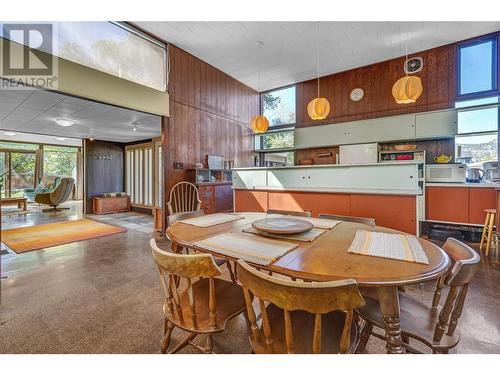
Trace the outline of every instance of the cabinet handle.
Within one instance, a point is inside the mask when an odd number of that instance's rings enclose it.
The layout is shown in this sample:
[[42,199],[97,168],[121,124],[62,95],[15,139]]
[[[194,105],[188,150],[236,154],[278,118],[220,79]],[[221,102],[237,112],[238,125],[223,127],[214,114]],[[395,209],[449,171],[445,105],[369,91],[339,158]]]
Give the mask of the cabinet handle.
[[411,174],[410,179],[413,179],[414,176],[412,175]]

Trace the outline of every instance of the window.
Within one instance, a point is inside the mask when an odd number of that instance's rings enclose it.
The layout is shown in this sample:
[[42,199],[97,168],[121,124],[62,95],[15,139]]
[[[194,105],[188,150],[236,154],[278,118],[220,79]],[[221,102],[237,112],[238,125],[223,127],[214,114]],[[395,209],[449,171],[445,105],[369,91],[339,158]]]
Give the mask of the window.
[[458,133],[455,139],[456,153],[456,160],[469,166],[480,167],[485,162],[498,160],[498,149],[497,145],[499,113],[499,97],[490,97],[479,100],[471,100],[456,103],[456,107],[459,108],[458,117]]
[[264,166],[268,167],[279,166],[294,166],[294,151],[292,150],[294,146],[294,131],[289,129],[283,131],[273,132],[255,136],[255,148],[259,153],[256,158],[255,163],[256,166]]
[[295,86],[290,86],[288,87],[266,92],[261,94],[262,106],[262,113],[269,121],[270,127],[295,124],[296,120],[296,93]]
[[268,167],[285,166],[294,166],[294,154],[293,150],[288,152],[277,152],[261,154],[263,158],[262,162],[262,166]]
[[273,132],[255,136],[255,149],[260,150],[278,149],[289,148],[294,148],[294,131],[289,129],[288,131],[278,132]]
[[70,177],[77,181],[77,156],[78,148],[74,147],[56,146],[44,146],[43,161],[43,168],[44,176],[49,177],[53,176],[56,177]]
[[[165,45],[136,30],[121,22],[53,22],[54,48],[53,53],[57,56],[91,68],[129,80],[162,91],[166,91],[167,81],[167,53]],[[24,43],[20,40],[12,40],[18,43]]]
[[155,171],[154,166],[153,143],[147,143],[147,144],[128,146],[126,148],[126,192],[131,198],[131,204],[138,206],[152,206],[153,204],[155,194],[154,191],[154,182],[153,178]]
[[458,96],[476,94],[487,93],[497,89],[497,35],[487,39],[481,39],[459,45],[458,50]]

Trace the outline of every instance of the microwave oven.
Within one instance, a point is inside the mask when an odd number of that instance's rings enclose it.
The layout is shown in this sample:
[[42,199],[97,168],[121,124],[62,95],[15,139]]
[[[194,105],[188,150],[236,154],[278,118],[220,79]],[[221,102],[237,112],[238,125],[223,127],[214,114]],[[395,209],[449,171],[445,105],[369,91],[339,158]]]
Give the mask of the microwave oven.
[[458,183],[466,182],[466,164],[454,164],[431,164],[426,166],[426,182],[432,182],[453,183],[460,182]]

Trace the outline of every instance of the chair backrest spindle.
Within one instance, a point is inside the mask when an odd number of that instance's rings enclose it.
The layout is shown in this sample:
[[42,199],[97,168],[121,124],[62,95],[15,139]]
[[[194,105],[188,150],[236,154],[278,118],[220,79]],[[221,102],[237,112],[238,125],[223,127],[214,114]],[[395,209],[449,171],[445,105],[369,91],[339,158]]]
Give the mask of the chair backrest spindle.
[[320,353],[322,349],[321,337],[322,315],[338,310],[346,312],[346,317],[342,332],[340,347],[342,352],[347,352],[349,347],[350,331],[354,309],[365,304],[359,291],[356,281],[352,279],[328,282],[311,282],[307,283],[287,280],[268,275],[253,268],[243,261],[238,260],[238,278],[243,287],[252,338],[256,339],[259,335],[259,329],[254,309],[250,299],[250,292],[258,299],[266,350],[267,353],[273,353],[273,343],[272,329],[265,302],[270,302],[282,310],[284,315],[284,340],[287,352],[292,354],[296,351],[294,340],[295,335],[291,318],[291,312],[300,310],[314,315],[314,326],[312,348],[312,353]]
[[169,202],[167,202],[167,207],[170,215],[180,213],[193,211],[197,211],[201,209],[201,200],[199,199],[199,195],[197,187],[192,183],[183,181],[176,184],[171,189],[169,198]]
[[472,280],[479,265],[480,259],[479,254],[467,245],[453,238],[449,238],[443,246],[443,250],[451,257],[452,264],[447,274],[438,283],[437,290],[434,296],[433,307],[438,307],[440,292],[439,288],[445,285],[450,287],[446,300],[439,314],[439,318],[434,331],[434,342],[440,342],[445,332],[448,335],[453,335],[462,312],[469,284]]
[[[159,249],[154,239],[151,239],[150,243],[152,250],[153,257],[159,269],[161,279],[161,283],[165,297],[165,305],[169,314],[176,317],[179,322],[185,322],[189,316],[193,326],[196,329],[199,323],[198,321],[196,300],[193,287],[193,279],[198,278],[204,278],[208,279],[209,287],[209,293],[208,304],[211,327],[217,328],[216,301],[216,295],[214,277],[221,275],[221,271],[214,261],[210,254],[194,254],[190,255],[170,253]],[[183,311],[183,305],[180,300],[181,288],[187,291],[188,304],[184,304],[184,309],[189,311]],[[183,284],[180,279],[184,280]]]

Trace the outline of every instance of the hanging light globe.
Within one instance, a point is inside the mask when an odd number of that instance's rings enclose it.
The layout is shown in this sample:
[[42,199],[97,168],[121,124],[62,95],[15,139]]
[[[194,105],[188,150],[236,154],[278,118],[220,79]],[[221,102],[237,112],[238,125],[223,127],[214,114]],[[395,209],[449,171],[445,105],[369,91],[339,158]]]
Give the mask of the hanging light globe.
[[261,115],[256,115],[251,119],[250,126],[254,133],[259,134],[264,133],[268,130],[269,126],[269,122],[267,118],[265,116]]
[[321,120],[326,118],[330,112],[330,103],[326,98],[318,97],[309,102],[307,109],[308,114],[312,120]]
[[422,83],[420,77],[414,76],[406,76],[397,80],[393,86],[392,90],[392,94],[394,97],[397,104],[405,104],[414,103],[421,95],[423,91]]

